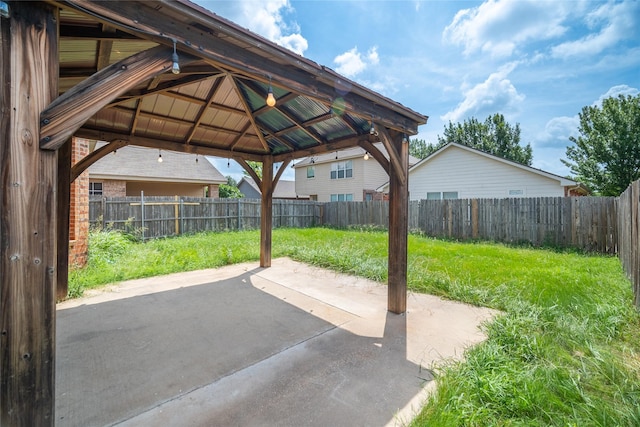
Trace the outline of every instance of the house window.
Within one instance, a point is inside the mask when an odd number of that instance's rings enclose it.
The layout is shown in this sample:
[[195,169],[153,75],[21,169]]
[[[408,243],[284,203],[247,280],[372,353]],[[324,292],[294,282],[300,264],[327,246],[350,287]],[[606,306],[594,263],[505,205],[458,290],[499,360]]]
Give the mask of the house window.
[[330,198],[331,202],[342,201],[353,201],[353,194],[331,194]]
[[99,182],[90,182],[89,185],[89,195],[92,196],[99,196],[103,195],[103,183]]
[[458,192],[443,192],[443,199],[458,199]]
[[458,192],[428,192],[427,195],[427,200],[439,200],[443,199],[447,200],[454,199],[458,199]]
[[314,166],[310,166],[306,168],[307,175],[307,179],[310,179],[315,178],[315,168]]
[[339,179],[350,178],[353,176],[352,165],[352,160],[337,162],[331,164],[331,168],[330,179]]
[[509,190],[509,196],[512,197],[524,196],[524,190],[520,189],[516,190]]

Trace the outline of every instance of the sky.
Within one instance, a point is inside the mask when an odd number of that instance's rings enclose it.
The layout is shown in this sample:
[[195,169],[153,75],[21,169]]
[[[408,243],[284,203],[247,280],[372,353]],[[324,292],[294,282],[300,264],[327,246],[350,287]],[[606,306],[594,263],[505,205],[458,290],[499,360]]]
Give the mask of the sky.
[[[570,136],[578,136],[579,114],[584,106],[596,105],[609,96],[640,94],[640,1],[489,0],[485,1],[412,1],[236,0],[232,1],[196,0],[203,7],[340,74],[429,117],[428,123],[420,127],[417,138],[435,144],[449,122],[457,123],[473,117],[481,121],[496,113],[503,114],[508,122],[521,127],[521,144],[531,143],[533,151],[533,167],[564,176],[571,173],[559,160],[565,159]],[[233,161],[229,169],[225,158],[213,162],[224,176],[242,177],[242,171]],[[289,168],[281,179],[294,179],[293,169]]]

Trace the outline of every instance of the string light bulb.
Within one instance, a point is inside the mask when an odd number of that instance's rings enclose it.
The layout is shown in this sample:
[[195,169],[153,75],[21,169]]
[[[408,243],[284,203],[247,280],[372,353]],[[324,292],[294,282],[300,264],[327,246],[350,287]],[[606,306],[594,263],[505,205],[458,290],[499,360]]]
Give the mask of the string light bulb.
[[366,150],[364,157],[365,162],[367,160],[369,160],[369,155],[367,151]]
[[266,100],[266,104],[270,107],[274,107],[276,104],[276,100],[274,96],[272,87],[271,82],[271,77],[269,80],[269,85],[268,92]]
[[161,152],[159,149],[159,155],[157,161],[158,163],[162,163],[163,161],[162,154],[161,156]]
[[171,69],[173,74],[180,74],[179,58],[176,49],[177,40],[173,39],[173,44],[172,65],[172,69]]

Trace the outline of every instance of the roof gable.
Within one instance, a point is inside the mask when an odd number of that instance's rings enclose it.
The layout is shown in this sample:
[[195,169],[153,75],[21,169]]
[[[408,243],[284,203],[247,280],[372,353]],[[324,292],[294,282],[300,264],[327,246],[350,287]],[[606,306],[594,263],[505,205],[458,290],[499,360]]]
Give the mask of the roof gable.
[[409,169],[410,174],[415,170],[420,169],[446,151],[458,149],[508,166],[514,167],[526,172],[535,174],[540,176],[558,181],[560,186],[578,185],[578,182],[561,176],[528,166],[490,154],[485,152],[459,143],[451,142],[420,161]]
[[[222,184],[227,182],[226,178],[203,156],[131,146],[126,146],[102,158],[88,168],[90,178],[117,179],[139,181],[183,182],[209,184]],[[161,163],[157,162],[160,154],[163,160]]]

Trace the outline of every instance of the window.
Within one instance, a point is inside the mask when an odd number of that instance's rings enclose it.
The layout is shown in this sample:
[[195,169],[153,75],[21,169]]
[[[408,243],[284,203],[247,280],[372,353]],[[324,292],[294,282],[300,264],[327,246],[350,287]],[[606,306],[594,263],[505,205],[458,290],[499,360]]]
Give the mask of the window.
[[509,196],[512,197],[523,196],[524,194],[524,190],[520,189],[516,190],[509,190]]
[[353,201],[353,194],[331,194],[330,198],[331,202],[342,201]]
[[330,179],[339,179],[350,178],[353,176],[352,165],[352,160],[347,160],[349,161],[337,162],[331,164],[331,168]]
[[306,168],[307,175],[307,179],[310,179],[315,178],[315,168],[314,166],[310,166]]
[[443,199],[458,199],[458,192],[443,192]]
[[103,183],[99,182],[90,182],[89,185],[89,195],[92,196],[99,196],[103,195]]
[[446,199],[444,200],[453,199],[458,199],[458,193],[457,191],[455,192],[428,192],[427,195],[427,200],[437,200]]

